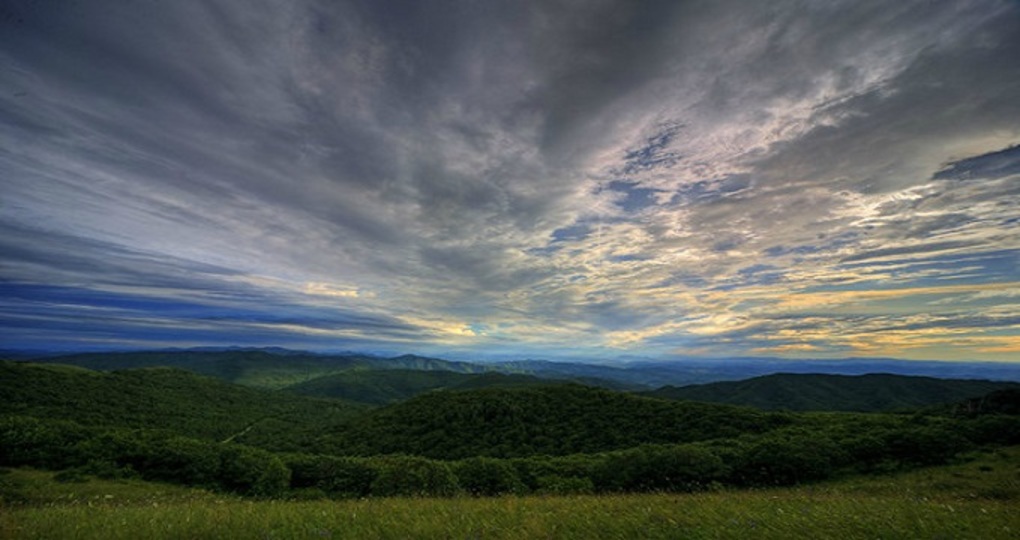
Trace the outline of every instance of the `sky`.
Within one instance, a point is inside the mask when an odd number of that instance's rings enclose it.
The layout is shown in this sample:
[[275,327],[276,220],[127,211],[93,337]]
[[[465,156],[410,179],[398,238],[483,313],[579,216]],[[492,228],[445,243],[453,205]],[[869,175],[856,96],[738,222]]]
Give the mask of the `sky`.
[[941,1],[455,1],[301,0],[145,1],[9,0],[0,5],[0,349],[92,350],[234,345],[518,358],[736,357],[867,358],[1020,361],[1020,2],[1001,0]]

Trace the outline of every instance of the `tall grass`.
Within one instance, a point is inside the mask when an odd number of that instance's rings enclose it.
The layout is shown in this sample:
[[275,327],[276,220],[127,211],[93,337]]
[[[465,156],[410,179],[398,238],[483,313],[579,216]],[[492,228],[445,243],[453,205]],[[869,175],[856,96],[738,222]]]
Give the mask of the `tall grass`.
[[143,507],[105,505],[26,508],[5,513],[0,522],[0,534],[10,538],[94,538],[117,539],[164,538],[456,538],[516,539],[521,538],[870,538],[1016,538],[1020,530],[1020,516],[1014,503],[984,500],[949,503],[916,499],[806,494],[795,492],[728,493],[691,496],[643,495],[636,496],[467,499],[386,499],[366,501],[255,502],[249,501],[191,502]]
[[650,495],[413,499],[400,498],[363,500],[257,501],[179,490],[156,492],[140,483],[93,480],[87,484],[51,484],[52,489],[88,491],[78,499],[41,498],[1,509],[0,537],[77,539],[200,538],[272,539],[277,538],[419,538],[508,539],[531,538],[780,538],[785,539],[854,538],[1003,539],[1020,537],[1020,452],[1013,448],[964,465],[928,469],[891,477],[860,478],[792,489],[720,492],[691,495]]

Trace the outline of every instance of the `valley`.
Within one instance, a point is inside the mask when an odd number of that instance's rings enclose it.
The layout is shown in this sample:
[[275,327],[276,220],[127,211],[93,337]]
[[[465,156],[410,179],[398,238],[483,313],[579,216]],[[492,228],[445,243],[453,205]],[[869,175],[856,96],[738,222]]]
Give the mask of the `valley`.
[[[70,497],[52,512],[76,512],[76,501],[95,486],[149,492],[157,484],[188,502],[173,502],[179,512],[203,512],[205,498],[234,501],[269,500],[266,512],[299,515],[327,501],[373,500],[384,507],[392,497],[413,497],[404,507],[429,504],[441,513],[458,504],[485,513],[491,497],[510,497],[523,508],[579,505],[598,512],[633,513],[635,500],[662,508],[662,516],[672,515],[670,493],[696,505],[747,503],[761,511],[756,490],[793,489],[780,497],[812,497],[823,485],[883,484],[932,466],[964,465],[984,455],[1016,455],[1010,448],[1020,443],[1019,386],[1016,382],[883,375],[777,374],[740,381],[647,390],[581,373],[573,379],[491,369],[488,365],[410,357],[383,359],[367,357],[323,358],[311,355],[226,351],[66,357],[0,363],[0,460],[5,486],[0,503],[31,523],[42,493],[56,490]],[[1005,472],[994,476],[1013,482],[1015,463]],[[1010,501],[1016,496],[1010,483],[1000,496]],[[132,358],[145,367],[126,367]],[[125,509],[124,516],[148,511]]]

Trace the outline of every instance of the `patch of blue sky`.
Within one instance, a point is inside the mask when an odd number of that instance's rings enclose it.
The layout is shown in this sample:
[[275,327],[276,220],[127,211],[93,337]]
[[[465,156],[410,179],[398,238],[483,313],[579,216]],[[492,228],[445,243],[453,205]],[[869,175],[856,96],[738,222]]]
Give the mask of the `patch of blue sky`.
[[674,166],[682,159],[682,155],[667,150],[677,134],[683,126],[679,125],[670,125],[658,133],[646,139],[644,145],[637,149],[627,152],[624,156],[625,164],[620,172],[624,174],[633,174],[644,171],[660,168],[668,168]]
[[608,189],[618,192],[623,193],[624,197],[615,203],[628,213],[635,213],[657,204],[655,199],[655,195],[660,190],[638,187],[635,183],[622,180],[616,180],[609,183]]
[[670,288],[681,286],[686,288],[697,289],[706,288],[710,283],[705,277],[692,274],[674,274],[674,275],[656,283],[650,287],[651,289]]
[[734,174],[718,180],[703,180],[682,186],[676,192],[670,202],[675,205],[706,204],[713,203],[734,195],[750,187],[753,183],[752,176],[745,174]]
[[993,179],[1020,174],[1020,144],[1001,150],[957,161],[949,164],[934,175],[932,179],[968,180],[978,178]]
[[106,321],[131,328],[128,332],[134,336],[139,327],[178,323],[188,327],[187,333],[191,333],[193,327],[222,322],[233,322],[266,326],[296,326],[326,330],[345,328],[370,329],[381,333],[413,331],[411,326],[393,319],[375,317],[328,307],[303,306],[284,302],[254,302],[250,308],[242,305],[215,305],[142,295],[135,295],[81,288],[3,282],[0,286],[0,314],[23,320],[31,320],[52,311],[52,305],[61,305],[65,317],[54,319],[52,328],[65,328],[60,322],[66,318],[70,323],[69,330],[80,329],[87,332],[86,323]]
[[986,328],[982,329],[982,335],[993,337],[1011,337],[1020,335],[1020,329],[1015,324],[1013,327],[1003,326],[992,328]]
[[116,293],[86,288],[8,282],[0,284],[0,298],[44,305],[49,304],[57,304],[87,308],[99,308],[134,311],[161,314],[182,314],[208,310],[208,306],[191,302],[185,302],[168,298]]
[[982,330],[987,328],[998,329],[1007,329],[1012,326],[1020,325],[1020,316],[1000,317],[990,317],[978,315],[962,314],[953,314],[928,321],[898,325],[892,325],[878,330],[883,331],[893,330],[898,331],[912,331],[936,328],[969,329]]
[[745,283],[766,285],[775,283],[783,278],[784,274],[782,269],[773,265],[761,264],[756,264],[751,266],[740,269],[738,273]]
[[644,261],[649,259],[650,257],[647,255],[625,254],[627,255],[615,255],[608,258],[609,261],[615,263],[619,263],[639,261]]
[[[328,340],[269,327],[237,324],[226,327],[222,325],[210,325],[204,328],[190,323],[186,328],[175,324],[154,324],[141,321],[96,320],[75,318],[64,321],[51,321],[44,325],[29,325],[23,329],[4,321],[0,330],[0,336],[7,347],[16,348],[38,346],[40,342],[46,343],[46,348],[77,350],[85,350],[92,346],[99,350],[134,348],[144,348],[156,346],[224,345],[235,345],[242,342],[251,346],[260,346],[298,344],[320,341],[324,344],[337,345],[336,337]],[[35,339],[22,332],[28,330],[39,334]],[[38,336],[45,336],[45,341],[39,341]]]
[[822,246],[805,244],[806,245],[794,246],[773,246],[763,250],[763,254],[771,258],[789,255],[808,255],[818,253],[825,250]]
[[836,268],[854,271],[865,270],[873,270],[877,273],[891,274],[897,277],[907,278],[917,276],[912,282],[919,284],[945,284],[945,280],[954,278],[973,283],[988,283],[1020,280],[1020,250],[997,250],[964,256],[956,255],[943,255],[919,259],[915,258],[843,263]]
[[741,246],[746,241],[742,238],[738,237],[734,237],[726,238],[719,240],[712,244],[711,250],[716,253],[725,253]]
[[554,230],[552,234],[553,242],[576,241],[585,239],[593,230],[592,226],[587,223],[579,222],[572,225]]
[[[683,333],[677,333],[673,334],[664,334],[648,337],[642,343],[648,352],[671,352],[679,350],[699,348],[706,345],[705,340],[699,336]],[[719,346],[723,344],[713,341],[710,345]]]
[[729,291],[736,290],[747,287],[772,285],[781,282],[785,277],[785,272],[781,269],[774,266],[762,264],[757,264],[738,270],[736,276],[720,283],[715,284],[707,289],[713,291]]

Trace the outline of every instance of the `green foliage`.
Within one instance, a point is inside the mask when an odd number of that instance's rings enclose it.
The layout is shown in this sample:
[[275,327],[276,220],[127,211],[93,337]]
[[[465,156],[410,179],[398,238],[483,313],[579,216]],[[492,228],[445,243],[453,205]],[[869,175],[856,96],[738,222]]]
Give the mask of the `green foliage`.
[[889,457],[906,464],[915,465],[935,465],[945,463],[957,454],[971,447],[971,443],[958,430],[954,425],[948,423],[938,424],[923,423],[919,425],[909,426],[886,435],[885,440]]
[[291,487],[297,489],[314,488],[332,497],[368,497],[371,493],[371,488],[378,472],[372,465],[368,458],[361,458],[315,455],[292,454],[286,457],[285,463],[292,470]]
[[76,423],[58,420],[46,420],[21,416],[0,417],[0,465],[17,466],[27,465],[59,469],[75,465],[82,460],[75,450],[76,446],[88,437],[89,432]]
[[377,474],[371,484],[371,494],[378,496],[451,496],[458,492],[459,488],[456,477],[447,463],[411,456],[386,456],[370,460]]
[[6,397],[0,401],[0,415],[13,415],[72,420],[86,426],[143,428],[169,430],[188,437],[239,442],[279,450],[294,449],[326,426],[338,424],[360,413],[362,407],[338,401],[315,399],[247,388],[173,369],[151,368],[104,373],[42,364],[0,362],[0,393]]
[[790,416],[721,405],[670,402],[577,385],[432,392],[395,405],[371,412],[319,441],[318,451],[333,454],[373,455],[395,453],[405,453],[441,459],[459,459],[477,456],[512,457],[590,453],[627,448],[647,443],[677,443],[763,432],[792,422]]
[[969,416],[990,415],[1008,415],[1015,416],[1020,415],[1020,389],[1014,386],[990,392],[984,395],[945,407],[950,412],[955,415]]
[[[31,466],[63,471],[61,478],[76,481],[90,477],[157,480],[252,496],[328,497],[490,495],[537,493],[607,493],[645,491],[688,492],[721,486],[773,486],[798,484],[863,472],[887,472],[949,462],[976,446],[1020,441],[1020,417],[1002,414],[1000,406],[959,415],[940,409],[911,415],[847,413],[770,413],[732,406],[668,401],[576,385],[537,386],[433,392],[350,419],[357,410],[342,403],[239,387],[175,370],[155,368],[102,374],[66,366],[0,363],[0,387],[10,399],[0,403],[0,466]],[[420,380],[455,380],[445,375]]]
[[546,475],[537,478],[534,492],[541,495],[573,495],[590,494],[595,491],[595,485],[592,479],[585,477],[550,475]]
[[441,389],[476,389],[480,388],[534,386],[562,384],[562,381],[547,380],[527,375],[495,373],[462,373],[450,371],[386,370],[362,370],[349,371],[317,378],[285,388],[289,392],[308,396],[338,398],[367,404],[382,405],[399,402],[429,391]]
[[841,450],[830,439],[806,433],[796,434],[784,433],[763,437],[750,445],[735,465],[732,475],[734,480],[741,484],[758,485],[791,485],[823,479],[831,476],[835,468],[836,456]]
[[15,417],[0,419],[0,464],[8,466],[29,466],[68,470],[68,478],[89,474],[111,477],[131,477],[137,475],[146,479],[214,488],[243,494],[264,496],[279,495],[289,487],[290,471],[276,455],[261,449],[182,437],[169,432],[116,429],[87,428],[68,421]]
[[296,351],[247,349],[216,351],[159,351],[88,353],[70,355],[45,360],[103,371],[110,371],[151,367],[169,367],[219,379],[226,382],[262,389],[279,389],[333,374],[373,369],[430,371],[435,370],[468,373],[487,371],[484,367],[475,364],[447,361],[411,355],[389,358],[383,358],[356,354],[322,355]]
[[700,491],[709,485],[724,479],[726,474],[726,467],[722,459],[705,446],[689,445],[646,445],[632,449],[610,453],[605,458],[600,468],[596,473],[596,483],[602,490],[617,491],[662,491],[679,492]]
[[[765,410],[816,411],[850,411],[871,412],[918,408],[959,401],[984,395],[997,390],[1010,389],[1015,395],[1020,392],[1020,384],[1012,382],[944,379],[886,374],[872,374],[853,376],[821,374],[797,374],[781,373],[737,381],[730,381],[680,387],[667,386],[644,394],[650,396],[678,400],[724,403],[754,407]],[[987,407],[992,408],[999,404],[988,401]],[[972,407],[980,407],[980,399]]]
[[268,496],[276,496],[281,494],[289,487],[291,474],[280,458],[263,450],[237,445],[226,445],[220,448],[220,460],[219,483],[228,490],[245,495]]
[[990,444],[1013,445],[1020,444],[1020,415],[989,414],[973,418],[965,424],[970,428],[966,437],[978,444]]
[[214,486],[222,477],[223,462],[218,447],[207,442],[175,436],[155,443],[149,448],[143,461],[132,466],[143,471],[146,478],[182,483],[187,485]]
[[984,455],[972,463],[891,476],[860,477],[801,488],[713,492],[688,495],[666,494],[476,498],[399,498],[378,500],[316,501],[247,501],[169,486],[128,481],[100,481],[72,484],[55,483],[49,474],[20,470],[0,476],[0,500],[18,503],[0,510],[0,538],[101,538],[105,540],[152,538],[471,538],[502,539],[537,538],[762,538],[766,539],[817,538],[863,539],[884,538],[969,538],[985,540],[1012,539],[1020,528],[1018,473],[1020,469],[1020,448]]
[[453,463],[453,470],[459,481],[460,486],[471,495],[480,496],[489,496],[525,493],[528,489],[519,477],[516,469],[509,461],[482,457],[474,457]]

